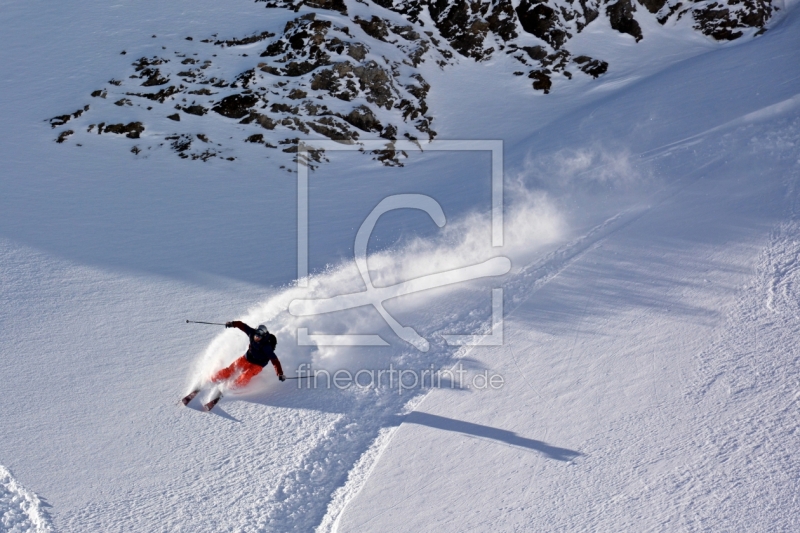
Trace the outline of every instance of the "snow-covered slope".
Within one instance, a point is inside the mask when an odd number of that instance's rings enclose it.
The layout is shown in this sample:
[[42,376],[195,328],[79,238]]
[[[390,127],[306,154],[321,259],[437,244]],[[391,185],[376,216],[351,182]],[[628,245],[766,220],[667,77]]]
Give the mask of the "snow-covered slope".
[[[263,146],[238,140],[235,160],[186,161],[155,147],[176,123],[221,141],[256,125],[238,125],[215,111],[160,123],[129,144],[153,143],[151,154],[132,154],[104,136],[76,134],[58,145],[49,118],[80,107],[90,93],[160,46],[213,48],[231,76],[251,67],[243,49],[200,42],[200,37],[243,38],[303,15],[243,0],[224,5],[203,1],[7,5],[0,17],[9,45],[0,51],[3,66],[0,149],[6,168],[0,180],[0,363],[5,405],[0,414],[0,463],[15,473],[8,490],[49,502],[48,516],[57,531],[411,531],[621,529],[796,530],[797,410],[796,180],[800,171],[800,12],[787,5],[764,34],[719,44],[692,29],[637,18],[646,32],[641,42],[606,25],[589,25],[567,43],[573,55],[601,52],[610,69],[598,79],[574,76],[545,95],[514,74],[512,55],[418,66],[430,88],[424,99],[439,137],[505,140],[506,222],[504,248],[490,247],[490,161],[485,153],[411,153],[401,168],[386,168],[359,154],[333,152],[309,177],[310,288],[296,287],[296,182],[290,151],[265,163]],[[391,300],[385,306],[400,323],[413,327],[432,344],[424,353],[398,338],[372,307],[306,318],[288,313],[291,300],[364,290],[352,260],[354,235],[366,215],[385,196],[410,192],[431,195],[442,205],[448,223],[441,231],[421,212],[385,214],[371,239],[369,266],[376,287],[505,255],[513,260],[510,274]],[[267,321],[288,375],[307,363],[321,371],[466,369],[466,383],[440,380],[435,387],[311,388],[296,382],[277,383],[268,368],[245,393],[227,395],[210,415],[175,405],[193,381],[239,356],[246,345],[241,333],[185,324],[186,319]],[[468,349],[447,346],[441,334],[490,332],[492,288],[505,289],[504,345]],[[373,333],[390,342],[384,347],[298,346],[297,328],[316,334]],[[116,123],[129,124],[144,110],[99,97]],[[465,388],[484,371],[505,380],[497,389]],[[367,20],[368,6],[347,1],[348,12]],[[92,118],[95,108],[55,130]],[[24,521],[16,506],[11,527]]]
[[[470,378],[486,370],[506,377],[502,390],[455,391],[444,388],[431,392],[383,446],[366,482],[351,484],[350,501],[336,531],[383,531],[702,530],[791,531],[797,529],[798,464],[794,454],[798,444],[798,297],[796,293],[798,141],[800,137],[800,106],[791,113],[759,124],[747,123],[695,139],[690,150],[696,153],[695,164],[684,168],[686,184],[581,245],[580,252],[552,273],[542,264],[520,287],[523,299],[506,317],[506,342],[503,347],[474,349]],[[684,148],[660,161],[660,173],[690,159]]]

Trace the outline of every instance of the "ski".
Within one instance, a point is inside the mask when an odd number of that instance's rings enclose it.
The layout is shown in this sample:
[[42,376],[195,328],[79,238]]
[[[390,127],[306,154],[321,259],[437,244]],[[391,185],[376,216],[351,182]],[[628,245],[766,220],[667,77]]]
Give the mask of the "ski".
[[213,398],[209,401],[203,406],[205,411],[211,411],[214,407],[219,401],[222,397],[222,394],[220,393]]
[[194,398],[200,391],[200,389],[195,389],[182,399],[181,402],[184,406],[187,406]]

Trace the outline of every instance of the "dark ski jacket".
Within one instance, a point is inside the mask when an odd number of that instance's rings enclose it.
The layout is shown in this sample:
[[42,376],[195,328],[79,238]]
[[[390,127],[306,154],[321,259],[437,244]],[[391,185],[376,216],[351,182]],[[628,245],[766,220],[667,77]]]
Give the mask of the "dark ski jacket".
[[273,346],[270,342],[271,334],[267,334],[259,343],[254,340],[254,335],[257,330],[240,321],[232,321],[231,326],[240,329],[248,335],[250,342],[248,350],[245,356],[248,362],[262,367],[266,366],[268,362],[272,363],[278,376],[283,374],[282,368],[280,362],[275,354]]

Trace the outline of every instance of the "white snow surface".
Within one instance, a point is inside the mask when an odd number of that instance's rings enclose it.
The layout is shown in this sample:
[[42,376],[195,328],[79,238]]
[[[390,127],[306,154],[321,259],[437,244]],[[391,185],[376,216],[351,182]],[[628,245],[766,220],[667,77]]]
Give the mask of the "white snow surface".
[[52,529],[47,516],[42,507],[42,503],[38,497],[20,485],[6,468],[0,465],[0,525],[3,531],[14,533],[32,532],[37,533],[50,533]]
[[[262,29],[272,12],[251,1],[32,2],[5,4],[0,14],[3,29],[0,150],[0,376],[3,386],[0,443],[0,466],[1,527],[9,531],[675,531],[798,531],[800,366],[796,340],[800,325],[800,11],[790,4],[764,35],[724,45],[669,27],[635,47],[613,30],[580,37],[586,47],[600,46],[613,69],[597,80],[561,85],[545,97],[508,74],[502,58],[478,64],[462,58],[457,65],[426,71],[437,132],[445,139],[502,139],[505,144],[505,246],[490,247],[490,162],[486,153],[413,153],[404,168],[384,168],[355,153],[336,153],[310,176],[310,288],[296,287],[296,176],[257,156],[204,164],[157,153],[138,159],[107,138],[82,147],[56,145],[47,119],[70,108],[157,41],[212,34],[245,35]],[[364,290],[352,259],[354,234],[369,211],[388,194],[430,194],[441,204],[449,221],[442,231],[419,211],[385,214],[370,242],[369,270],[377,287],[506,255],[514,265],[507,275],[406,296],[386,303],[387,311],[431,341],[431,350],[421,353],[395,336],[372,307],[306,318],[288,314],[289,301]],[[442,380],[437,388],[302,388],[298,382],[278,383],[269,367],[245,391],[227,394],[211,414],[176,405],[191,385],[242,354],[247,342],[240,332],[184,323],[186,319],[267,323],[278,338],[278,353],[289,376],[305,363],[322,370],[466,368],[465,387]],[[503,346],[450,348],[441,335],[490,332],[491,288],[504,287]],[[389,347],[298,347],[295,330],[305,327],[313,334],[373,333],[389,341]],[[500,388],[475,388],[482,373],[502,375]]]

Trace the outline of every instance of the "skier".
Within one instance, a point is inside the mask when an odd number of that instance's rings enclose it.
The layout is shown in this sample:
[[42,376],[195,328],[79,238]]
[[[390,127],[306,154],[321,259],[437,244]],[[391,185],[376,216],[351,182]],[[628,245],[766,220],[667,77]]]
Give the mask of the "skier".
[[226,328],[235,327],[247,334],[250,340],[248,351],[230,365],[214,374],[211,378],[212,383],[217,383],[228,380],[238,372],[238,376],[233,383],[232,388],[240,388],[246,386],[252,378],[259,374],[267,363],[271,362],[280,381],[286,381],[280,362],[274,352],[277,340],[273,334],[269,333],[265,325],[259,325],[257,330],[240,321],[234,321],[225,323]]
[[[210,381],[216,384],[235,378],[230,387],[234,389],[241,388],[247,385],[253,377],[259,374],[267,363],[271,362],[280,381],[286,381],[281,364],[274,351],[277,341],[276,337],[268,331],[266,326],[262,324],[255,329],[240,321],[225,322],[225,328],[235,327],[247,334],[250,340],[249,347],[245,355],[240,357],[227,367],[220,370],[211,376]],[[203,407],[207,410],[211,410],[221,398],[222,394],[218,391],[216,395]],[[198,387],[181,400],[185,406],[201,391]]]

